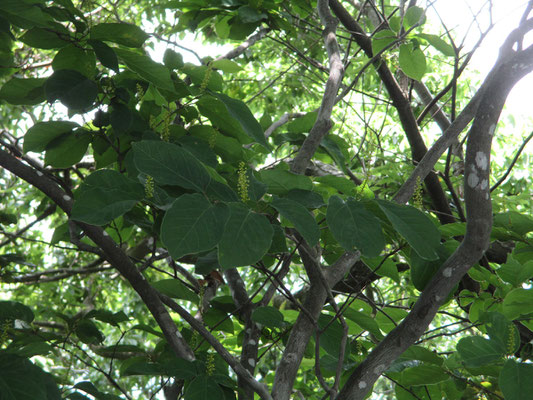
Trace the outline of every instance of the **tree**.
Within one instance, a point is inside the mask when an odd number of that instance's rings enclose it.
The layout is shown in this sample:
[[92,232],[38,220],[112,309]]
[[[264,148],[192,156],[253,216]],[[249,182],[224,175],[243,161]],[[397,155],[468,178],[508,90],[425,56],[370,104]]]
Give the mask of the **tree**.
[[[533,69],[533,49],[524,38],[533,29],[532,0],[523,5],[523,17],[505,39],[490,74],[478,85],[468,67],[472,56],[492,28],[471,14],[480,32],[472,48],[448,26],[437,18],[440,2],[370,1],[363,2],[317,1],[136,1],[6,0],[0,3],[2,132],[0,142],[2,196],[0,258],[1,290],[0,399],[126,399],[141,398],[190,399],[361,399],[381,392],[380,398],[417,399],[520,399],[531,390],[533,263],[531,177],[513,173],[519,169],[531,172],[522,153],[532,135],[509,137],[510,123],[499,118],[510,90]],[[237,47],[222,56],[202,58],[177,40],[188,32],[211,44],[235,43]],[[153,39],[168,45],[161,64],[147,55]],[[183,54],[195,55],[198,63],[184,62]],[[491,12],[490,1],[481,8],[480,15]],[[493,153],[508,155],[491,163]]]

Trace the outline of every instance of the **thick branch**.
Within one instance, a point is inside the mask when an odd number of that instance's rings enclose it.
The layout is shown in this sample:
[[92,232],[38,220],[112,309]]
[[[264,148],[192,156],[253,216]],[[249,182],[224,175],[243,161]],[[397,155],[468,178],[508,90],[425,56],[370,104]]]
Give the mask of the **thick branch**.
[[[397,111],[402,126],[410,145],[412,156],[414,161],[419,162],[427,152],[426,146],[420,133],[416,119],[413,113],[409,102],[384,60],[379,57],[374,60],[375,68],[381,80],[384,84],[390,96]],[[346,29],[351,33],[357,43],[369,58],[373,58],[374,56],[370,39],[359,25],[342,5],[336,0],[329,0],[332,9]],[[435,208],[438,212],[439,220],[443,223],[450,223],[455,221],[448,203],[447,199],[436,175],[432,172],[426,176],[425,183]]]
[[492,210],[489,190],[490,154],[492,138],[496,124],[508,94],[516,82],[533,69],[533,46],[523,51],[513,51],[512,46],[520,40],[526,32],[533,28],[533,19],[522,22],[520,27],[511,34],[502,49],[500,58],[486,80],[486,86],[469,135],[466,152],[465,198],[467,217],[467,225],[465,237],[459,247],[432,278],[409,314],[398,327],[389,333],[386,337],[354,371],[335,400],[355,400],[364,399],[376,380],[391,364],[400,355],[421,336],[450,292],[472,265],[478,261],[488,247],[492,225]]
[[[181,335],[166,309],[158,297],[157,293],[150,285],[124,252],[102,228],[78,222],[79,226],[86,232],[87,236],[101,248],[110,264],[114,267],[125,277],[147,306],[161,328],[169,344],[177,356],[190,360],[194,360],[194,354]],[[73,202],[72,198],[68,195],[54,182],[41,173],[26,165],[5,151],[0,149],[0,165],[40,190],[54,201],[65,213],[70,214]]]
[[325,46],[329,57],[330,71],[321,105],[318,111],[317,119],[314,125],[293,161],[291,168],[292,173],[302,174],[319,146],[321,141],[331,128],[333,124],[331,120],[331,115],[337,93],[341,83],[344,71],[339,48],[336,38],[336,34],[337,20],[330,13],[327,0],[319,0],[317,6],[318,11],[322,22],[325,26],[324,31],[324,36]]

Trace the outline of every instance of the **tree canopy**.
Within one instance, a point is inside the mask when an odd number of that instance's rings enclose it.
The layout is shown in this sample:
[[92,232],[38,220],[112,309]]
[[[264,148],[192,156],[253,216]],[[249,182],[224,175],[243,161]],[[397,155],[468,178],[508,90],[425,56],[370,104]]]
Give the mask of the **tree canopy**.
[[[360,399],[524,399],[533,389],[533,210],[531,157],[523,152],[532,136],[530,119],[519,124],[511,117],[500,119],[508,94],[533,68],[533,1],[519,3],[522,16],[506,33],[489,73],[482,80],[470,66],[472,58],[503,15],[495,15],[491,0],[474,7],[457,22],[443,17],[447,1],[233,0],[1,0],[0,12],[0,400],[113,399],[217,400]],[[199,56],[200,44],[214,53],[206,57]]]

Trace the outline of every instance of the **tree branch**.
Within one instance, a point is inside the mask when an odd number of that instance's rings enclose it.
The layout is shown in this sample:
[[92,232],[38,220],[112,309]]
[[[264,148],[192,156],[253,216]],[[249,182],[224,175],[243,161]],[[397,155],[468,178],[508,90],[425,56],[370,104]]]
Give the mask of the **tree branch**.
[[[129,282],[134,289],[140,296],[158,323],[169,344],[177,356],[190,360],[194,360],[194,354],[181,335],[166,309],[158,297],[157,293],[143,276],[124,252],[102,228],[84,223],[78,222],[76,223],[85,231],[88,237],[100,247],[109,263],[119,271]],[[70,215],[73,203],[73,199],[54,182],[40,172],[24,164],[15,157],[0,148],[0,165],[38,189],[52,199],[66,214]]]
[[421,336],[450,292],[472,265],[478,261],[488,247],[492,225],[492,210],[489,190],[490,154],[492,139],[496,125],[508,94],[512,88],[519,80],[533,69],[533,45],[525,50],[513,50],[514,44],[521,41],[526,32],[533,29],[533,20],[524,20],[517,29],[510,34],[500,51],[500,57],[485,82],[485,88],[468,138],[466,154],[465,197],[467,216],[467,224],[465,237],[458,248],[441,267],[428,284],[406,318],[393,330],[385,338],[354,371],[335,400],[362,400],[371,389],[375,381],[391,364],[399,356]]
[[319,146],[321,141],[332,127],[331,115],[337,93],[341,83],[344,71],[339,48],[336,38],[336,29],[338,22],[330,13],[327,0],[319,0],[317,4],[317,9],[324,27],[324,37],[325,45],[329,58],[330,70],[321,105],[318,111],[317,119],[314,125],[293,161],[291,168],[292,173],[302,174]]

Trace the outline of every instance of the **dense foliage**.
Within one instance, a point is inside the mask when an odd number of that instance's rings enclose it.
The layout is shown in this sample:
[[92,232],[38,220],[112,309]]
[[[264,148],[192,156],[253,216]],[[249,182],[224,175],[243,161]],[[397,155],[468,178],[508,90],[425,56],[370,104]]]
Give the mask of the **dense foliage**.
[[[508,93],[533,67],[533,50],[523,38],[533,29],[532,2],[522,4],[524,15],[504,42],[490,74],[480,84],[468,67],[472,56],[492,27],[480,19],[490,11],[490,2],[471,12],[475,30],[462,37],[438,13],[441,2],[394,1],[168,0],[1,0],[0,5],[0,181],[0,400],[45,399],[317,399],[521,399],[533,390],[533,288],[533,227],[530,166],[522,153],[532,135],[517,130],[510,121],[498,121]],[[193,48],[202,41],[215,51],[228,42],[236,47],[225,54],[201,58]],[[153,60],[147,50],[166,47],[161,63]]]

